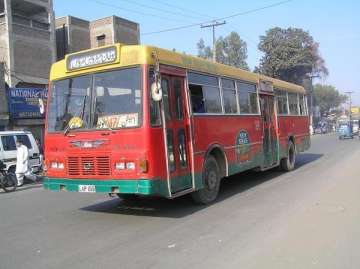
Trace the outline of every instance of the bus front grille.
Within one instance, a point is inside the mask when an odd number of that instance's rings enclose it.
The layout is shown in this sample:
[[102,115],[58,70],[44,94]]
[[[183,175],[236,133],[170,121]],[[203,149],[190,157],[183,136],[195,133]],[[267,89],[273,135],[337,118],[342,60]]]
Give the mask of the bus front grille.
[[68,157],[68,174],[71,176],[107,176],[111,174],[110,163],[110,158],[106,156],[99,156],[95,157],[89,156],[86,156],[82,157]]

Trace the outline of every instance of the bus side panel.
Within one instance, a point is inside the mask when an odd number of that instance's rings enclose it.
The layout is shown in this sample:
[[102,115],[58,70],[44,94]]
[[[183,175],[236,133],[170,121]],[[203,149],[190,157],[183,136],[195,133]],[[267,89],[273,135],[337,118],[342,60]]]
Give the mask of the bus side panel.
[[205,155],[212,145],[218,145],[224,150],[227,159],[229,175],[260,166],[263,160],[262,147],[262,135],[263,131],[260,116],[256,115],[246,116],[218,116],[202,115],[193,117],[194,146],[195,158],[195,174],[201,174],[203,166]]
[[306,116],[279,116],[279,127],[280,149],[280,158],[283,158],[287,156],[287,149],[290,136],[294,139],[296,147],[298,153],[306,150],[310,148],[309,118]]

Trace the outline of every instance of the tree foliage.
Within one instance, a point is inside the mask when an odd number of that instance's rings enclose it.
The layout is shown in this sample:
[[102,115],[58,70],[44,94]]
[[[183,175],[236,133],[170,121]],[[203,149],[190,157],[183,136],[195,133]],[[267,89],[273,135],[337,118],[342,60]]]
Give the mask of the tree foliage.
[[311,75],[326,76],[328,73],[325,63],[319,52],[319,45],[308,32],[297,28],[292,28],[284,29],[277,27],[269,29],[264,36],[260,36],[259,50],[264,53],[264,54],[260,61],[260,64],[256,71],[272,77],[299,84],[302,84],[305,78]]
[[[216,41],[216,62],[240,68],[247,70],[250,70],[246,61],[247,57],[247,46],[246,42],[241,39],[238,33],[232,31],[229,35],[224,38],[221,35]],[[211,46],[206,46],[204,41],[205,40],[201,39],[197,44],[198,52],[198,56],[202,58],[209,59],[209,60],[213,58],[213,54]]]
[[342,104],[346,102],[347,98],[347,96],[339,93],[339,92],[335,87],[330,85],[326,85],[316,84],[314,87],[313,95],[315,104],[320,107],[320,110],[321,114],[326,113],[324,112],[329,112],[330,109],[334,109],[338,107]]

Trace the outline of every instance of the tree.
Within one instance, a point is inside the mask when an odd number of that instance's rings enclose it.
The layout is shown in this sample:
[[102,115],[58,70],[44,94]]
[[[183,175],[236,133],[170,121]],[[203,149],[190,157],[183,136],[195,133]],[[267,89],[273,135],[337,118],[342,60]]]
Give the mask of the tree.
[[311,75],[324,76],[328,76],[328,71],[325,65],[325,61],[321,56],[319,52],[319,45],[308,32],[297,28],[292,28],[284,29],[277,27],[267,30],[266,35],[260,37],[259,50],[264,53],[263,57],[261,58],[259,67],[256,70],[266,75],[287,81],[299,84],[303,83],[304,79]]
[[339,93],[339,92],[335,87],[330,85],[326,85],[316,84],[314,87],[314,93],[313,91],[314,100],[315,104],[320,107],[320,113],[323,114],[330,111],[330,109],[334,109],[338,108],[341,104],[345,103],[347,99],[347,96]]
[[[240,68],[247,70],[250,70],[246,61],[247,57],[247,46],[246,42],[241,39],[238,33],[232,31],[229,35],[224,38],[221,35],[216,41],[216,62]],[[211,46],[206,46],[204,40],[201,38],[197,44],[198,52],[198,56],[202,58],[209,59],[209,60],[213,58],[213,54]]]

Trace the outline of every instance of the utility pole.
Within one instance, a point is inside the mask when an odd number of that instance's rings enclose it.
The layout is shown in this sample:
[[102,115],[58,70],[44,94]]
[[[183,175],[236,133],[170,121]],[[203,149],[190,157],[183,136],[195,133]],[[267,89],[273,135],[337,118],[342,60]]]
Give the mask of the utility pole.
[[348,91],[350,92],[344,92],[349,95],[349,115],[350,127],[352,124],[351,122],[352,118],[352,113],[351,109],[352,105],[352,94],[355,92],[351,91],[352,92]]
[[311,86],[310,93],[310,112],[309,110],[310,114],[310,125],[313,126],[313,116],[314,112],[313,103],[313,91],[314,93],[313,80],[314,78],[318,78],[321,76],[317,75],[311,75],[309,76],[310,82],[310,88]]
[[226,21],[219,22],[215,21],[211,22],[213,23],[201,25],[201,28],[207,28],[212,27],[213,33],[213,61],[216,62],[216,40],[215,31],[215,27],[220,26],[226,24]]

